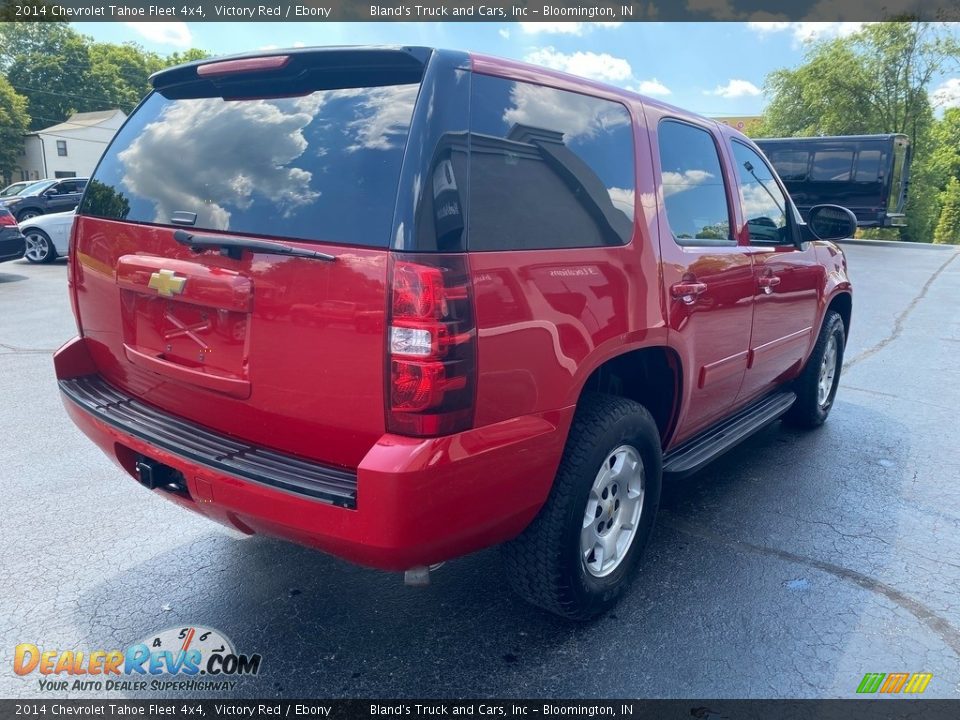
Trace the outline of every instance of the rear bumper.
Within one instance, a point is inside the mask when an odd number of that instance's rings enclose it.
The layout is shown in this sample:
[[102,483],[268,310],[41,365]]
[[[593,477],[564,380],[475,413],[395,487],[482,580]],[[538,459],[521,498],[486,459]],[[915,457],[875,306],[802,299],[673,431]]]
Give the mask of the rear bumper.
[[13,228],[13,231],[7,230],[0,230],[0,262],[14,260],[22,258],[25,253],[25,237]]
[[[573,414],[573,407],[543,415],[527,416],[449,436],[428,439],[383,435],[354,471],[328,467],[303,459],[247,445],[194,425],[191,442],[181,442],[184,423],[107,385],[97,374],[82,338],[75,338],[57,352],[54,359],[66,411],[82,431],[134,478],[136,457],[141,454],[182,472],[189,492],[176,494],[153,490],[184,507],[247,533],[262,533],[295,541],[367,566],[396,571],[449,559],[513,538],[533,519],[549,493]],[[88,397],[110,392],[98,402]],[[223,439],[222,452],[216,452],[218,437]]]

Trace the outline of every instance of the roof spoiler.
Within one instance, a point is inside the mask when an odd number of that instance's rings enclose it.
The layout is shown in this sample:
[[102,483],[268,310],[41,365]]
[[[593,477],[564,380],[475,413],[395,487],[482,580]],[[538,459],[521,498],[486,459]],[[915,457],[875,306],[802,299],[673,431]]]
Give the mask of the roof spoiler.
[[351,75],[357,86],[364,83],[366,77],[382,76],[388,83],[382,81],[371,84],[395,84],[419,81],[434,49],[425,47],[338,46],[332,47],[297,48],[248,53],[200,60],[168,68],[153,74],[149,79],[153,88],[159,90],[179,85],[191,84],[200,81],[214,81],[219,78],[255,75],[264,79],[291,78],[308,74],[324,74],[345,71]]

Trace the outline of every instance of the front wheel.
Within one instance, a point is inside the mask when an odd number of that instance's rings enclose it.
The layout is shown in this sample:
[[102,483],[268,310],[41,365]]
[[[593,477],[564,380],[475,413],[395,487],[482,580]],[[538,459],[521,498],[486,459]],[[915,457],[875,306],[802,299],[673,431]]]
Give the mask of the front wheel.
[[47,234],[38,229],[30,229],[25,234],[26,247],[25,256],[28,261],[32,263],[48,263],[53,261],[58,256],[51,240]]
[[17,221],[21,224],[35,217],[37,217],[42,214],[38,210],[32,209],[27,209],[20,212],[17,216]]
[[561,616],[582,620],[592,618],[613,606],[633,578],[653,526],[661,489],[661,451],[659,434],[654,420],[644,406],[623,398],[591,393],[580,400],[552,491],[542,510],[523,534],[504,547],[505,566],[513,587],[524,599]]
[[784,418],[785,423],[802,428],[816,428],[824,423],[833,405],[838,386],[843,363],[843,354],[845,346],[845,330],[841,316],[835,310],[827,310],[815,347],[801,374],[794,383],[794,390],[797,394],[797,399]]

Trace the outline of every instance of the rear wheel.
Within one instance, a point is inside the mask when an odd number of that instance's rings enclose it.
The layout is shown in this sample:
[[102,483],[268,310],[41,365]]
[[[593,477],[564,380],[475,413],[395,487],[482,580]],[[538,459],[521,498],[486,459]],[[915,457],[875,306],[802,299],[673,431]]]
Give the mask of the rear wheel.
[[58,256],[51,240],[47,234],[41,230],[37,229],[30,229],[25,233],[26,247],[25,258],[32,263],[48,263],[53,261]]
[[832,407],[839,383],[842,368],[845,343],[845,333],[842,317],[835,311],[829,309],[826,315],[815,347],[804,369],[794,385],[794,390],[797,394],[797,400],[784,417],[785,422],[796,427],[807,428],[818,427],[824,423]]
[[658,429],[649,412],[636,402],[614,396],[591,394],[581,399],[550,496],[541,511],[524,533],[504,547],[505,565],[514,589],[526,600],[559,615],[574,619],[590,619],[613,605],[633,578],[653,525],[661,490],[661,453]]

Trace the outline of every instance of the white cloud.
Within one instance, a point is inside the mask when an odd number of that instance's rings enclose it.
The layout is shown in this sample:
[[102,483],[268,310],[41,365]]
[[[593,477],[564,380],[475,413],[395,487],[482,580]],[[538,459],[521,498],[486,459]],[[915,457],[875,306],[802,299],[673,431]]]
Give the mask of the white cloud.
[[618,22],[520,22],[519,25],[522,32],[526,34],[569,34],[579,36],[585,32],[595,28],[606,28],[611,29],[620,27],[623,23]]
[[507,28],[502,28],[498,30],[498,32],[501,37],[505,39],[509,39],[510,37],[510,32]]
[[663,96],[670,95],[672,91],[655,77],[651,79],[641,81],[635,88],[636,92],[646,95],[653,96]]
[[297,48],[302,48],[306,46],[305,42],[301,41],[295,41],[292,46],[292,47]]
[[750,29],[761,34],[765,34],[784,31],[790,27],[791,23],[782,21],[755,21],[746,23]]
[[748,28],[762,35],[768,35],[790,30],[795,44],[800,44],[815,40],[836,37],[845,37],[860,31],[867,22],[808,22],[756,21],[747,23]]
[[125,24],[133,29],[146,39],[152,42],[160,44],[167,44],[182,47],[189,47],[193,41],[192,34],[185,22],[126,22]]
[[739,79],[732,79],[725,85],[719,85],[712,91],[706,91],[705,94],[718,96],[729,99],[747,96],[756,96],[760,95],[762,91],[755,85],[747,80]]
[[587,51],[579,51],[569,54],[558,51],[552,47],[538,48],[525,56],[526,61],[573,74],[602,81],[619,82],[629,80],[632,76],[632,70],[630,64],[624,59],[612,56],[606,53],[595,53]]
[[943,108],[960,107],[960,78],[951,78],[944,82],[931,93],[931,100],[934,106]]

